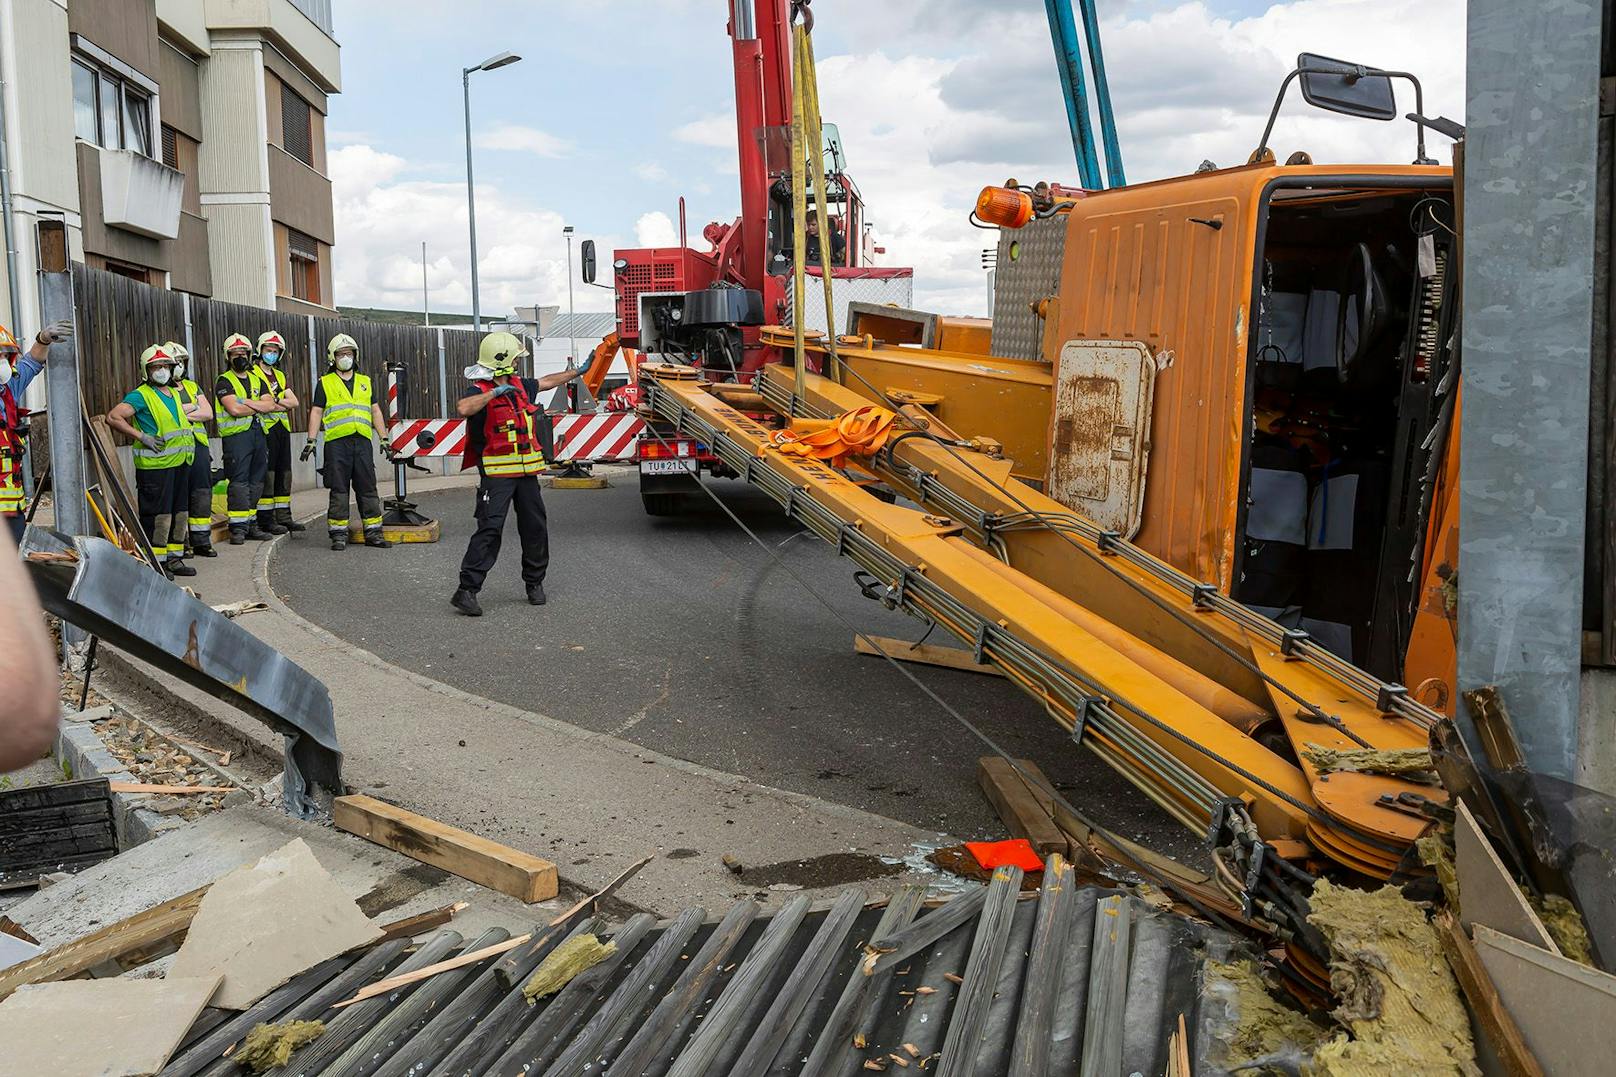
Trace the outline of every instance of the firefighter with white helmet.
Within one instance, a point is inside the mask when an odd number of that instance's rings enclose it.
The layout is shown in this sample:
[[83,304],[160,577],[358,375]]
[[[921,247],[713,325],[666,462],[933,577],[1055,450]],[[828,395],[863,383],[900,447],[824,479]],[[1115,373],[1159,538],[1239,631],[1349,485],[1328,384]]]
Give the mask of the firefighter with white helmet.
[[196,446],[187,481],[188,540],[187,545],[190,554],[203,557],[217,557],[211,541],[212,488],[213,482],[209,435],[206,424],[214,417],[207,393],[191,376],[189,369],[190,356],[187,348],[178,342],[168,341],[162,347],[175,359],[175,371],[171,382],[181,401],[182,411],[193,429]]
[[143,381],[108,413],[108,425],[132,439],[136,479],[137,509],[141,525],[158,559],[164,562],[168,577],[195,576],[195,570],[184,563],[189,496],[189,476],[196,449],[195,430],[183,409],[182,398],[174,383],[177,360],[163,345],[151,345],[140,358]]
[[20,544],[24,527],[23,517],[25,505],[22,478],[28,411],[21,405],[27,387],[43,368],[50,344],[69,339],[74,334],[71,321],[60,321],[37,333],[27,352],[23,353],[18,341],[5,326],[0,325],[0,517],[4,518],[14,540]]
[[266,479],[256,507],[258,527],[273,534],[304,531],[304,526],[293,519],[291,508],[292,455],[290,410],[299,406],[300,402],[294,391],[288,387],[284,364],[286,345],[284,337],[276,331],[269,330],[259,336],[257,342],[257,375],[283,410],[262,418],[266,441]]
[[385,423],[369,377],[357,371],[358,345],[350,335],[338,333],[327,345],[329,371],[321,378],[314,391],[309,415],[308,440],[301,454],[305,461],[314,454],[317,435],[323,432],[325,440],[324,478],[329,491],[327,524],[332,550],[341,551],[348,545],[350,525],[348,513],[350,486],[362,518],[364,545],[378,549],[392,546],[383,534],[382,505],[378,492],[374,457],[377,440],[385,437]]
[[543,606],[547,600],[543,585],[549,559],[547,520],[538,479],[546,466],[540,441],[540,424],[548,421],[537,398],[539,393],[580,377],[588,368],[571,368],[536,379],[520,377],[517,363],[528,355],[521,341],[513,333],[491,332],[479,343],[479,362],[464,372],[472,383],[457,404],[457,414],[466,419],[467,439],[461,469],[477,466],[480,473],[475,515],[477,527],[462,561],[458,587],[450,604],[462,614],[479,617],[483,612],[476,596],[498,557],[506,515],[514,501],[522,550],[521,570],[529,603]]
[[252,341],[238,333],[229,335],[222,346],[227,366],[215,383],[215,394],[221,413],[217,420],[228,481],[227,505],[231,545],[267,539],[275,532],[261,527],[255,515],[267,476],[268,450],[263,422],[265,417],[284,411],[254,367]]

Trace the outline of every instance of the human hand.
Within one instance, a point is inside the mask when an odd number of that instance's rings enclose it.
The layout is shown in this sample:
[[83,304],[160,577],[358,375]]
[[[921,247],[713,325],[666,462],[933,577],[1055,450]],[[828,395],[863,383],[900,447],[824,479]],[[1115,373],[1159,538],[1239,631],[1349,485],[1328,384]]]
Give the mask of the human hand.
[[72,321],[63,319],[52,323],[39,331],[35,338],[37,342],[43,345],[48,345],[65,341],[71,339],[74,334],[74,329]]
[[140,442],[147,450],[155,452],[161,450],[162,444],[155,435],[143,433],[139,437]]
[[516,393],[516,386],[509,384],[505,384],[497,387],[492,391],[492,398],[498,398]]
[[306,443],[300,454],[300,461],[306,462],[314,456],[316,449],[316,441],[311,437]]

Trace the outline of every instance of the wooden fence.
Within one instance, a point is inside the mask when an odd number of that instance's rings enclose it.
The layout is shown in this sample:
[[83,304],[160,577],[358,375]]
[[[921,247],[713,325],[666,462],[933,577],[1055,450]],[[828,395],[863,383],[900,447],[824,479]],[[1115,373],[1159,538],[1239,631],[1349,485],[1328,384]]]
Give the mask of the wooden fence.
[[474,362],[478,337],[474,332],[386,324],[339,318],[316,318],[195,297],[147,285],[76,263],[73,267],[79,337],[81,384],[91,415],[105,414],[140,381],[139,356],[151,344],[177,340],[191,351],[190,376],[209,390],[224,367],[222,344],[234,332],[253,339],[273,328],[287,340],[284,369],[290,386],[303,404],[292,416],[294,430],[305,428],[314,379],[327,370],[327,342],[339,332],[352,336],[358,344],[359,369],[371,377],[384,412],[388,362],[404,363],[406,390],[401,399],[402,414],[408,418],[447,418],[443,397],[446,385],[451,401],[458,396],[463,368]]

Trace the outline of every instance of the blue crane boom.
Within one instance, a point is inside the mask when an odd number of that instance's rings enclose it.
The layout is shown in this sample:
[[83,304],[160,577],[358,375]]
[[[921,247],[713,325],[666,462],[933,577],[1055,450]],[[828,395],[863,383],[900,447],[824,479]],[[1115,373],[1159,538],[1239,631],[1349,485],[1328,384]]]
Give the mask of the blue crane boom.
[[1094,81],[1094,99],[1098,114],[1100,139],[1105,155],[1105,176],[1102,180],[1094,129],[1095,125],[1090,109],[1083,51],[1079,44],[1072,0],[1044,0],[1082,186],[1087,189],[1120,186],[1126,182],[1105,69],[1097,14],[1093,0],[1074,0],[1082,16],[1088,61]]

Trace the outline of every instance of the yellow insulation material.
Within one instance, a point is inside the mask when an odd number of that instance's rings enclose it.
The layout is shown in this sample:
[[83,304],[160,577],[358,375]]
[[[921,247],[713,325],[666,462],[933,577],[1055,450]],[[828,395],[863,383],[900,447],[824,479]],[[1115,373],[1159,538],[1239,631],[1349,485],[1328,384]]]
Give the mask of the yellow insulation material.
[[1333,1014],[1352,1034],[1340,1034],[1318,1049],[1306,1071],[1312,1077],[1438,1077],[1479,1074],[1468,1016],[1436,932],[1421,909],[1389,885],[1368,893],[1320,880],[1313,891],[1309,921],[1321,931],[1330,949],[1331,985],[1340,1002]]
[[524,996],[530,1004],[559,991],[574,978],[598,964],[616,951],[616,943],[603,943],[593,933],[585,933],[568,939],[560,944],[539,966],[523,989]]
[[306,1021],[293,1021],[276,1024],[259,1024],[249,1031],[241,1046],[231,1057],[234,1062],[253,1073],[259,1073],[287,1065],[293,1053],[302,1046],[318,1038],[325,1030],[324,1022],[318,1020]]
[[1426,748],[1382,749],[1335,749],[1309,742],[1300,753],[1321,772],[1350,771],[1404,777],[1414,780],[1435,781],[1435,769],[1431,752]]

